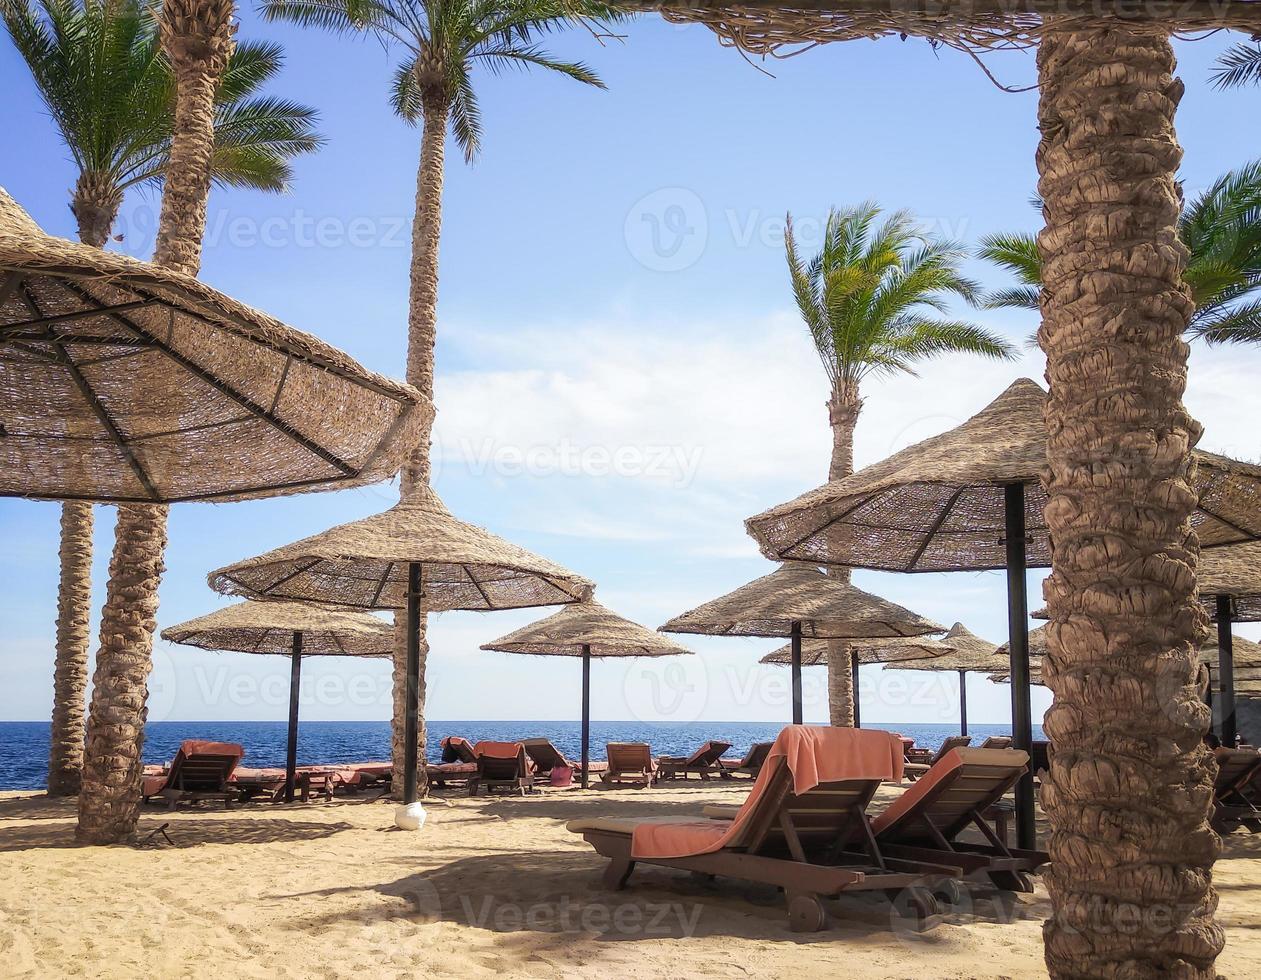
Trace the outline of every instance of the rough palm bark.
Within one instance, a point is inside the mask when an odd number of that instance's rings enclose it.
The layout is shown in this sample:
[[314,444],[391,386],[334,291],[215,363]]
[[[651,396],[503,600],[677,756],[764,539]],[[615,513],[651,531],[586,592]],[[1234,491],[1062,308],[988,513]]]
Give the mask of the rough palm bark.
[[80,173],[72,198],[71,210],[76,219],[79,238],[83,243],[99,248],[104,248],[122,203],[123,194],[113,177],[86,170]]
[[[116,843],[133,837],[139,810],[148,676],[152,665],[152,646],[166,538],[167,507],[160,505],[124,505],[119,508],[88,721],[77,837],[85,843]],[[171,150],[164,186],[154,262],[195,276],[199,270],[210,183],[210,159],[213,145],[214,95],[233,46],[233,0],[165,0],[159,20],[163,47],[171,63],[177,89]]]
[[[434,395],[435,348],[444,161],[449,105],[443,96],[427,95],[423,104],[423,121],[412,236],[409,294],[409,317],[406,380],[432,400]],[[407,640],[405,611],[395,613],[392,740],[393,794],[401,795],[405,774],[404,755],[407,696],[405,678]],[[404,464],[401,476],[401,495],[404,499],[428,484],[431,476],[431,423],[422,430],[416,446]],[[418,730],[419,790],[423,796],[426,789],[424,762],[426,757],[425,678],[428,647],[426,618],[422,615],[420,623],[420,678],[417,692],[420,722]]]
[[1072,29],[1051,23],[1040,48],[1039,167],[1045,226],[1039,237],[1045,277],[1039,341],[1048,358],[1048,520],[1054,570],[1043,588],[1052,620],[1043,675],[1056,698],[1043,723],[1054,749],[1040,798],[1051,823],[1049,888],[1054,913],[1045,925],[1046,962],[1053,978],[1211,978],[1224,935],[1212,918],[1217,901],[1210,874],[1221,843],[1207,825],[1212,781],[1210,758],[1201,743],[1209,712],[1197,696],[1194,646],[1206,627],[1194,595],[1197,541],[1189,521],[1196,500],[1190,486],[1188,453],[1201,431],[1182,406],[1188,349],[1181,338],[1193,308],[1181,278],[1186,252],[1175,235],[1180,204],[1175,175],[1181,156],[1172,121],[1182,90],[1168,37],[1155,31]]
[[[833,444],[828,477],[829,481],[843,479],[854,472],[853,439],[862,403],[855,386],[836,384],[828,403],[829,419],[833,437]],[[827,643],[827,667],[829,722],[834,727],[854,727],[855,692],[852,684],[850,645],[844,641],[832,640]],[[850,569],[842,566],[829,566],[827,572],[829,576],[848,582],[851,577]]]
[[[47,790],[50,796],[70,796],[79,793],[84,751],[85,729],[84,707],[89,658],[91,598],[91,572],[94,518],[91,503],[72,501],[63,503],[61,511],[59,555],[60,560],[54,674],[54,698],[51,720]],[[104,247],[121,206],[122,195],[112,178],[86,170],[78,177],[70,208],[76,219],[79,237],[84,244],[99,248]]]
[[64,502],[61,511],[60,538],[60,573],[54,678],[54,699],[52,713],[47,791],[50,796],[70,796],[78,793],[84,752],[84,707],[88,664],[93,516],[91,504],[84,502]]

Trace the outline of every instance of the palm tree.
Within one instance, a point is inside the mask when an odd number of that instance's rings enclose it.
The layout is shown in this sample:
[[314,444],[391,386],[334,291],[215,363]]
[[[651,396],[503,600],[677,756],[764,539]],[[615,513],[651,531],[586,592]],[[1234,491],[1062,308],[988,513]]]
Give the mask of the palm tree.
[[[948,318],[948,301],[951,296],[974,302],[978,287],[959,272],[966,253],[959,245],[920,233],[908,212],[897,211],[880,222],[881,210],[870,201],[855,208],[830,211],[820,252],[808,263],[800,256],[790,215],[785,234],[787,262],[796,303],[822,361],[831,386],[828,410],[833,440],[828,480],[840,480],[853,473],[853,436],[862,405],[860,390],[864,379],[884,374],[913,373],[915,363],[948,353],[968,353],[994,358],[1011,358],[1014,350],[1005,340],[973,324]],[[848,645],[839,641],[828,643],[829,718],[834,726],[853,726],[853,700]],[[848,569],[834,568],[828,573],[848,578]]]
[[1196,500],[1190,481],[1189,451],[1201,432],[1182,404],[1187,375],[1187,332],[1194,306],[1184,275],[1187,250],[1179,240],[1180,196],[1175,174],[1181,158],[1172,120],[1182,92],[1168,33],[1151,27],[1092,26],[1072,17],[1047,17],[1039,46],[1039,183],[1045,226],[1039,238],[1043,317],[1038,338],[1048,362],[1046,518],[1052,543],[1052,573],[1043,586],[1051,619],[1042,674],[1055,696],[1043,724],[1053,748],[1040,799],[1050,821],[1048,886],[1053,914],[1043,928],[1051,977],[1213,977],[1224,934],[1213,918],[1212,866],[1221,843],[1208,826],[1213,765],[1202,743],[1209,711],[1198,699],[1194,648],[1204,629],[1194,590],[1198,544],[1189,519]]
[[[1183,276],[1196,308],[1188,325],[1188,335],[1211,342],[1261,342],[1261,301],[1243,302],[1261,286],[1261,161],[1255,161],[1221,176],[1182,211],[1176,231],[1189,252]],[[979,255],[1014,273],[1020,285],[988,295],[982,304],[989,308],[1008,307],[1039,310],[1043,263],[1035,236],[1023,234],[1001,234],[982,238]]]
[[[91,843],[113,843],[133,837],[138,813],[148,676],[166,537],[167,508],[162,505],[120,505],[118,514],[87,726],[78,826],[79,839]],[[199,271],[213,161],[219,92],[234,48],[233,0],[165,0],[158,17],[159,38],[174,81],[174,101],[154,262],[193,276]]]
[[[128,188],[161,184],[171,145],[173,79],[158,42],[156,23],[147,7],[134,0],[105,5],[76,0],[3,0],[0,10],[11,40],[31,72],[42,99],[80,173],[70,203],[83,243],[104,248]],[[255,94],[279,72],[282,59],[278,45],[242,44],[232,56],[218,93],[212,175],[218,183],[275,191],[283,190],[290,178],[289,158],[316,149],[321,141],[313,132],[314,110],[289,102]],[[84,741],[83,720],[88,658],[93,512],[89,503],[69,502],[62,505],[60,551],[61,563],[48,790],[51,796],[78,793]]]
[[[152,665],[152,644],[166,541],[167,511],[166,505],[129,504],[119,505],[87,725],[77,836],[83,842],[103,844],[129,840],[134,834],[139,808],[148,676]],[[158,19],[160,41],[175,81],[175,102],[154,262],[191,275],[198,274],[211,178],[210,161],[213,154],[216,93],[234,47],[233,0],[164,0]]]
[[[483,128],[473,78],[478,67],[497,74],[512,69],[542,68],[588,85],[604,87],[597,75],[583,63],[558,60],[534,43],[536,37],[574,23],[592,24],[595,19],[616,19],[616,12],[588,0],[263,0],[264,17],[346,33],[366,33],[403,52],[390,89],[391,107],[405,122],[422,126],[412,236],[406,381],[433,398],[441,211],[446,140],[449,128],[468,163],[479,153]],[[403,615],[396,616],[392,750],[396,793],[404,786],[403,739],[406,698],[405,670],[407,637]],[[430,431],[424,431],[401,473],[401,494],[406,498],[430,479]],[[423,617],[421,635],[419,758],[424,760],[426,740],[424,719],[426,639]],[[424,785],[422,766],[418,781]]]

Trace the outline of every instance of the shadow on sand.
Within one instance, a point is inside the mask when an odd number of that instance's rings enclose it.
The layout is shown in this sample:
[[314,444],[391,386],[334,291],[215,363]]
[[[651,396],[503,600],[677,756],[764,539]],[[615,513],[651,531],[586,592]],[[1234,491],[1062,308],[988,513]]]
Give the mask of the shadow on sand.
[[[853,893],[827,903],[834,928],[817,933],[797,934],[789,931],[783,895],[773,887],[728,879],[713,880],[678,870],[640,866],[626,891],[607,891],[600,882],[605,859],[581,850],[550,851],[481,855],[456,860],[434,869],[371,886],[324,889],[304,896],[350,898],[352,908],[304,918],[299,928],[317,932],[350,921],[405,919],[421,925],[440,921],[500,934],[497,943],[521,941],[523,951],[536,949],[539,935],[582,936],[606,942],[738,935],[743,939],[812,944],[861,935],[929,944],[949,941],[951,925],[968,921],[1007,922],[1014,918],[1040,918],[1046,914],[1045,903],[1025,895],[1014,903],[1001,900],[991,889],[977,889],[966,911],[947,914],[939,930],[916,936],[896,914],[887,898],[879,893]],[[355,894],[374,893],[395,900],[387,903],[355,901]]]
[[[262,844],[326,838],[353,827],[345,822],[320,822],[296,819],[302,811],[300,804],[266,811],[251,806],[249,815],[221,816],[223,809],[206,807],[193,810],[182,809],[173,814],[161,808],[144,807],[137,829],[137,843],[160,848],[188,848],[208,844]],[[0,799],[0,853],[35,849],[76,847],[75,832],[77,820],[76,800],[72,798],[53,799],[40,796]]]

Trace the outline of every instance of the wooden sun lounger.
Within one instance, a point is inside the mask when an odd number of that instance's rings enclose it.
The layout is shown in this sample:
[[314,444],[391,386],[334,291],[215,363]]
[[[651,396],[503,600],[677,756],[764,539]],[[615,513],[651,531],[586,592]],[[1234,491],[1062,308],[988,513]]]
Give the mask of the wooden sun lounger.
[[468,779],[469,796],[475,796],[483,787],[489,792],[500,789],[520,792],[523,796],[533,790],[534,780],[524,747],[521,743],[479,742],[475,747],[477,758],[477,772]]
[[655,779],[656,767],[651,755],[651,748],[645,743],[607,743],[606,748],[608,764],[607,771],[601,775],[601,784],[605,786],[634,786],[640,788],[651,786]]
[[376,762],[355,763],[336,767],[336,787],[349,794],[355,794],[371,789],[388,792],[392,782],[393,770],[392,763],[386,761]]
[[471,763],[453,762],[426,765],[426,776],[430,786],[439,789],[444,789],[451,785],[459,785],[466,786],[477,775],[478,769],[476,762]]
[[1261,777],[1261,753],[1254,749],[1229,749],[1223,747],[1213,750],[1218,764],[1218,773],[1214,788],[1214,810],[1211,825],[1218,834],[1229,834],[1242,825],[1253,833],[1261,833],[1261,810],[1251,799],[1252,787]]
[[268,802],[277,802],[283,800],[286,780],[285,770],[281,768],[269,768],[253,769],[237,766],[229,782],[238,791],[240,802],[251,802],[257,800]]
[[440,743],[441,751],[441,764],[461,763],[468,764],[475,764],[477,760],[473,744],[459,736],[449,736],[443,738]]
[[1011,748],[1012,744],[1012,737],[1008,736],[988,736],[981,744],[978,748],[991,749],[1004,749]]
[[142,799],[146,802],[155,797],[161,797],[173,811],[179,802],[192,802],[209,799],[223,800],[228,808],[240,795],[240,790],[232,784],[231,778],[245,751],[240,744],[189,740],[182,743],[166,773],[142,778]]
[[730,747],[730,743],[710,740],[703,743],[692,755],[675,757],[665,756],[660,757],[656,760],[657,770],[657,780],[681,778],[686,779],[689,774],[697,774],[702,781],[707,781],[711,775],[725,777],[726,772],[720,761],[721,757]]
[[747,776],[755,779],[765,762],[773,744],[769,742],[761,742],[753,744],[743,758],[739,760],[727,759],[720,759],[719,763],[723,766],[724,776]]
[[895,899],[921,930],[935,926],[939,909],[931,891],[936,884],[954,874],[951,868],[887,856],[877,843],[867,820],[866,808],[880,784],[880,779],[856,779],[821,784],[800,796],[794,795],[792,776],[782,755],[770,763],[775,769],[760,776],[761,793],[748,806],[755,807],[739,837],[715,852],[668,858],[632,858],[633,833],[639,821],[622,819],[586,819],[570,821],[567,828],[579,834],[610,862],[603,875],[603,883],[612,890],[623,889],[637,862],[758,882],[779,887],[784,891],[792,931],[816,931],[825,927],[828,919],[822,900],[853,891],[881,891]]
[[927,750],[918,750],[922,755],[917,754],[915,759],[908,761],[904,768],[904,776],[909,781],[913,781],[928,772],[930,768],[942,759],[948,753],[954,749],[969,746],[971,741],[970,736],[959,735],[946,738],[935,754],[930,757]]
[[313,798],[322,798],[327,802],[331,802],[334,796],[334,789],[338,782],[337,771],[331,767],[309,766],[296,768],[296,785],[300,802],[308,802]]
[[[977,880],[986,877],[1001,890],[1028,892],[1033,889],[1028,876],[1050,861],[1046,852],[1015,850],[985,822],[986,813],[1012,789],[1025,770],[1029,758],[1026,752],[1009,749],[962,748],[953,749],[872,821],[872,829],[882,849],[892,856],[957,867],[960,877]],[[985,843],[959,841],[959,834],[970,826],[980,831]]]

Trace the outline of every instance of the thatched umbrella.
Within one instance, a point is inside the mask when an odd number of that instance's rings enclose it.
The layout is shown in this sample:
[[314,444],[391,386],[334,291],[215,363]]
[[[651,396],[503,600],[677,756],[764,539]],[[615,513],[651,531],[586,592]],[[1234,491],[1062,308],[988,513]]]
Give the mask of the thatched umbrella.
[[942,639],[942,643],[954,648],[953,652],[934,659],[897,665],[897,669],[936,671],[954,671],[958,673],[960,697],[960,734],[968,735],[966,678],[969,672],[988,672],[1001,662],[997,647],[972,633],[962,623],[956,622]]
[[311,656],[391,657],[393,645],[393,625],[367,613],[296,602],[261,602],[245,601],[165,629],[160,634],[164,640],[207,650],[290,656],[291,663],[286,765],[285,800],[292,803],[295,790],[301,660]]
[[433,407],[416,389],[366,371],[342,352],[201,284],[190,275],[45,234],[0,188],[0,495],[120,503],[109,599],[105,607],[86,737],[79,831],[83,839],[109,843],[132,833],[139,808],[140,744],[144,721],[144,679],[151,668],[152,622],[165,542],[165,504],[179,501],[244,499],[376,482],[393,474]]
[[[1041,480],[1047,457],[1046,392],[1031,379],[1019,379],[982,411],[955,428],[911,446],[843,480],[830,483],[749,519],[746,526],[767,557],[905,572],[1007,569],[1014,746],[1027,750],[1032,742],[1032,717],[1027,681],[1028,672],[1026,570],[1051,563],[1048,530],[1043,514],[1047,499]],[[1217,547],[1261,537],[1261,468],[1195,450],[1199,504],[1192,518],[1203,548]],[[1021,847],[1032,849],[1036,843],[1032,773],[1017,784],[1017,829]]]
[[727,636],[790,637],[793,652],[792,698],[794,724],[802,724],[802,699],[800,657],[802,639],[863,639],[919,636],[943,632],[945,628],[898,605],[826,575],[807,564],[789,562],[773,572],[675,618],[658,628],[663,632]]
[[592,583],[489,532],[455,518],[430,488],[421,486],[408,499],[380,514],[339,526],[210,573],[207,580],[216,591],[255,599],[315,602],[362,609],[407,609],[406,715],[403,754],[404,804],[414,803],[417,795],[417,752],[420,675],[419,625],[422,613],[457,610],[485,611],[573,603],[588,598]]
[[[922,636],[912,638],[902,637],[857,641],[849,647],[850,661],[850,679],[853,692],[854,727],[861,727],[859,688],[859,666],[866,664],[881,664],[929,661],[949,655],[955,648],[943,641]],[[809,640],[801,642],[800,667],[828,665],[828,640]],[[778,648],[760,659],[759,663],[789,665],[793,663],[792,648],[791,644]]]
[[7,193],[0,191],[0,495],[100,502],[170,503],[199,500],[234,500],[377,482],[391,476],[432,407],[415,389],[367,371],[342,352],[210,288],[190,276],[44,233]]
[[590,669],[592,657],[650,657],[692,655],[691,651],[658,633],[614,613],[593,599],[570,605],[554,614],[481,646],[481,650],[530,655],[582,657],[581,762],[581,787],[588,787],[590,708]]

